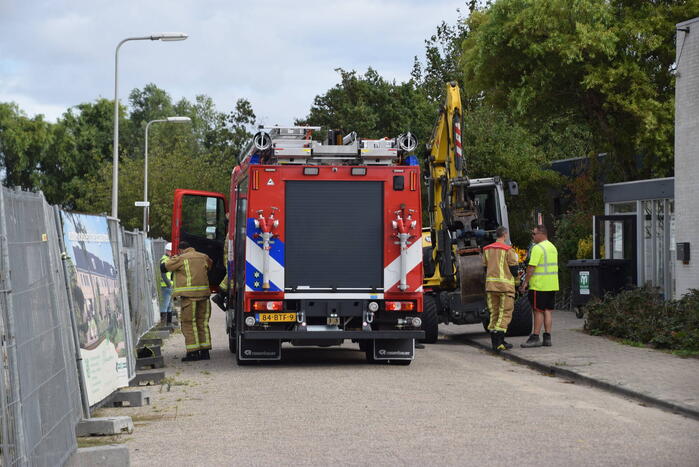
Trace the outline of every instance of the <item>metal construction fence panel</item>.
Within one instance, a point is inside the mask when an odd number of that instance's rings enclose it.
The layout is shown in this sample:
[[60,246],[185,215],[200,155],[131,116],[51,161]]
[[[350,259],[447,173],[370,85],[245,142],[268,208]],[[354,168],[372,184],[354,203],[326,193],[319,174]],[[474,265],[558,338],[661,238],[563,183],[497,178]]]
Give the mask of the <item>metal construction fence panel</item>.
[[123,231],[123,249],[125,256],[126,281],[128,288],[129,307],[131,311],[131,325],[133,338],[137,341],[158,322],[158,298],[155,283],[151,254],[146,247],[146,238],[144,233]]
[[41,193],[31,193],[0,187],[0,466],[46,466],[63,465],[77,448],[75,427],[80,418],[90,416],[90,406],[101,402],[135,375],[136,357],[135,342],[158,321],[157,266],[165,241],[151,241],[142,233],[125,232],[117,219],[69,213],[48,205]]
[[23,465],[50,466],[63,464],[76,448],[74,427],[81,415],[81,404],[72,327],[70,320],[66,284],[61,262],[60,249],[55,213],[45,202],[43,195],[0,188],[0,231],[2,262],[2,319],[2,376],[0,386],[2,417],[2,465]]
[[[167,241],[161,238],[156,239],[151,239],[151,243],[152,255],[154,262],[154,264],[159,265],[160,257],[161,259],[165,252],[165,246]],[[156,277],[159,277],[159,268],[156,272]]]
[[124,244],[123,227],[119,224],[118,220],[110,217],[108,220],[110,241],[115,252],[115,260],[118,273],[121,293],[120,298],[121,308],[124,312],[126,344],[128,351],[127,358],[128,374],[129,381],[136,375],[136,358],[135,345],[139,337],[133,333],[133,322],[135,311],[131,307],[131,301],[129,296],[130,290],[127,282],[128,274],[127,267],[128,263],[127,258],[127,250]]

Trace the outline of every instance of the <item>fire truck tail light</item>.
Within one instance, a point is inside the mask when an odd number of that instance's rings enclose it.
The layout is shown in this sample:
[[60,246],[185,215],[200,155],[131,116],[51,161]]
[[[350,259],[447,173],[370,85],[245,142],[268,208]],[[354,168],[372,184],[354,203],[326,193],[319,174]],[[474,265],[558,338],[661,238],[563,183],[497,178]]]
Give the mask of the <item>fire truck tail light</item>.
[[385,301],[385,309],[388,311],[412,311],[415,309],[414,302],[406,301]]
[[303,171],[304,175],[318,175],[319,173],[319,168],[317,167],[304,167]]
[[253,310],[258,311],[281,311],[283,308],[283,301],[254,301],[253,304]]

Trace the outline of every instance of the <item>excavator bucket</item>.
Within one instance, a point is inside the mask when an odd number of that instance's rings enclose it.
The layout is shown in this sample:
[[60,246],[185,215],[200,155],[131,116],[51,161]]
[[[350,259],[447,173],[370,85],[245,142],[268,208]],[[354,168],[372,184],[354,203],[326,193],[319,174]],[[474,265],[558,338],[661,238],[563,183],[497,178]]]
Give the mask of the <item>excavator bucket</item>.
[[464,305],[479,301],[483,301],[483,297],[485,292],[485,269],[483,265],[482,254],[468,254],[470,255],[457,256],[459,274],[460,278],[460,287],[462,302]]

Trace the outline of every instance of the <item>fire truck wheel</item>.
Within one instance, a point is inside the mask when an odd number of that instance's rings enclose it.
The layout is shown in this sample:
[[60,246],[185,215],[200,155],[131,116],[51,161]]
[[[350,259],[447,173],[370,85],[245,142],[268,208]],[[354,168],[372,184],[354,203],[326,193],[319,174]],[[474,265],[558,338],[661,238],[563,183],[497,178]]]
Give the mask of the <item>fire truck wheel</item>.
[[365,352],[369,350],[370,346],[370,341],[368,340],[358,340],[359,349]]
[[236,353],[237,349],[237,340],[236,338],[234,329],[229,329],[228,338],[229,351],[234,354]]
[[512,318],[506,334],[508,337],[525,336],[529,335],[532,330],[533,311],[529,302],[527,295],[523,295],[516,299]]
[[362,342],[364,342],[366,361],[369,363],[377,363],[377,360],[374,359],[373,346],[373,341],[371,340],[362,340],[364,341],[360,341],[360,346]]
[[247,366],[255,364],[257,362],[254,360],[241,360],[239,354],[236,353],[236,362],[238,366]]
[[422,322],[421,329],[425,331],[425,338],[420,342],[429,343],[433,343],[437,342],[438,336],[438,323],[437,302],[435,296],[431,294],[425,294],[424,297]]

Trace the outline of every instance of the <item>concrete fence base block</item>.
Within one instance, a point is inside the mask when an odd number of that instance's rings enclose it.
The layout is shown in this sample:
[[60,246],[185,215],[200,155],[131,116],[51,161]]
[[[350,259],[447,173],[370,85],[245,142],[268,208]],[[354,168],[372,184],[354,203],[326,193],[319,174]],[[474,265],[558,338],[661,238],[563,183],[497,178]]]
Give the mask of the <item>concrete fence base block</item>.
[[145,391],[118,391],[113,396],[110,402],[115,407],[140,407],[146,405],[150,405],[150,395]]
[[114,467],[126,467],[130,466],[129,450],[126,446],[117,444],[118,445],[110,445],[84,448],[80,448],[71,456],[66,464],[67,467],[90,467],[100,465]]
[[133,387],[137,386],[146,385],[153,385],[160,384],[165,378],[165,371],[161,370],[146,370],[142,371],[139,371],[130,382],[129,385]]
[[164,339],[158,338],[141,338],[138,343],[138,347],[151,346],[162,346],[163,340]]
[[170,335],[170,331],[168,330],[161,330],[155,329],[148,332],[148,335],[150,339],[162,339],[160,340],[167,339]]
[[133,423],[131,417],[127,416],[115,416],[113,417],[105,417],[85,419],[80,421],[76,427],[76,436],[80,437],[89,436],[103,436],[133,433]]
[[138,358],[136,362],[136,369],[138,370],[163,368],[165,366],[163,356],[153,356],[155,357]]

